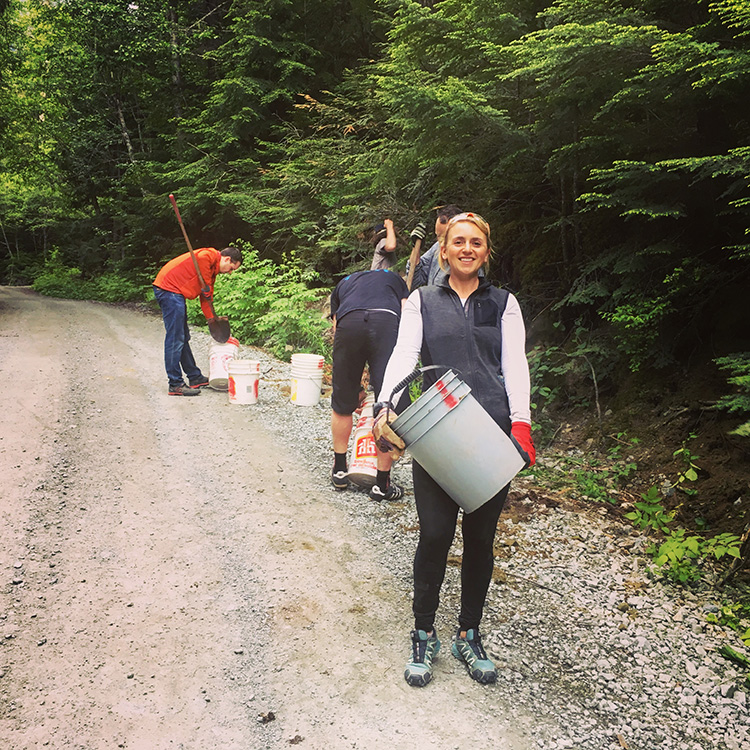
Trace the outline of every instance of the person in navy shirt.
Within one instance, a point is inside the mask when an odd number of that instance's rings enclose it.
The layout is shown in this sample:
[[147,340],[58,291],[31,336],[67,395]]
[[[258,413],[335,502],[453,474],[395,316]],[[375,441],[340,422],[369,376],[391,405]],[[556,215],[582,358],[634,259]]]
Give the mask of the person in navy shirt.
[[[386,366],[396,342],[402,307],[408,295],[408,288],[405,282],[397,273],[386,270],[369,270],[352,273],[338,283],[331,296],[331,316],[334,324],[332,408],[331,425],[334,455],[334,464],[331,476],[333,486],[338,490],[347,489],[347,450],[353,423],[352,415],[359,405],[361,378],[365,364],[369,366],[370,383],[374,392],[378,393],[381,387]],[[391,456],[386,452],[379,452],[376,482],[370,491],[370,497],[375,500],[398,500],[403,494],[403,489],[390,481]]]

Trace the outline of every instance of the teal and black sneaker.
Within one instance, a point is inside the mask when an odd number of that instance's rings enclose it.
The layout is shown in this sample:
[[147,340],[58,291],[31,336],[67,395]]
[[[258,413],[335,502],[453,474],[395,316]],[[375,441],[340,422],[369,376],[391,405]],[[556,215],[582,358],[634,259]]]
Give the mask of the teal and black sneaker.
[[481,642],[481,636],[478,629],[470,629],[466,631],[466,638],[461,638],[459,630],[453,640],[451,648],[452,653],[455,657],[464,662],[472,678],[482,684],[494,683],[497,679],[497,670],[493,662],[488,659]]
[[412,660],[406,665],[404,676],[409,685],[420,687],[426,686],[432,678],[433,668],[432,663],[440,648],[440,643],[435,630],[430,637],[424,630],[412,630],[411,634],[412,646]]

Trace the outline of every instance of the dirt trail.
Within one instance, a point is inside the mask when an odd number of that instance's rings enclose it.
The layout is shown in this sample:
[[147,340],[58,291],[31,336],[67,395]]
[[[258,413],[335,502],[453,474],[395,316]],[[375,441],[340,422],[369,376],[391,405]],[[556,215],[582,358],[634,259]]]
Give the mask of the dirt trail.
[[23,289],[0,287],[0,364],[5,392],[0,427],[0,469],[3,479],[0,519],[0,747],[21,750],[40,747],[218,750],[299,746],[307,748],[491,748],[517,750],[535,747],[533,719],[496,703],[491,689],[476,685],[444,655],[444,671],[427,692],[409,688],[402,679],[405,639],[409,626],[409,592],[377,563],[379,550],[358,532],[309,475],[248,407],[229,406],[225,395],[209,391],[194,399],[167,397],[161,354],[163,335],[160,319],[109,306],[43,298]]

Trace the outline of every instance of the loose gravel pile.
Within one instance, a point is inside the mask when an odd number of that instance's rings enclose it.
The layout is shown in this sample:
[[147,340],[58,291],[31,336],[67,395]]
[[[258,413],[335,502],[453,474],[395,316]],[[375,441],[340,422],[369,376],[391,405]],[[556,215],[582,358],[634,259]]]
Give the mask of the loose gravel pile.
[[[685,589],[649,577],[644,535],[608,516],[606,510],[593,504],[576,508],[573,501],[551,497],[529,477],[514,480],[509,504],[502,515],[497,538],[495,578],[489,592],[482,628],[488,653],[495,659],[499,672],[498,685],[488,688],[488,698],[505,712],[533,712],[540,718],[537,746],[544,749],[607,750],[615,748],[643,750],[750,750],[749,678],[744,669],[721,656],[717,650],[724,644],[748,656],[734,630],[706,622],[708,613],[718,612],[723,597],[709,587]],[[417,525],[408,455],[394,467],[393,478],[406,489],[405,502],[378,504],[356,490],[337,493],[330,486],[330,396],[314,407],[297,407],[289,401],[290,366],[254,349],[243,348],[240,357],[260,359],[262,376],[258,404],[237,408],[252,409],[321,481],[311,491],[347,511],[352,522],[382,550],[382,563],[409,591]],[[444,643],[450,641],[458,608],[459,566],[449,563],[437,628]],[[460,530],[450,556],[461,557]]]

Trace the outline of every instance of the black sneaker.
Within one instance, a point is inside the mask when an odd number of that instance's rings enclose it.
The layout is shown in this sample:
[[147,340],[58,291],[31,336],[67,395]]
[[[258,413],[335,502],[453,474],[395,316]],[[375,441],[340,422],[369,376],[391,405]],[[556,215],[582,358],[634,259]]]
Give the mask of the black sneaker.
[[201,393],[200,389],[194,389],[184,384],[177,386],[170,386],[169,391],[169,396],[197,396]]
[[403,488],[390,481],[387,489],[383,491],[378,484],[374,484],[369,493],[369,497],[373,500],[378,501],[396,501],[403,497],[404,493]]
[[209,386],[209,379],[202,375],[197,378],[191,379],[189,382],[189,388],[194,389],[198,389]]
[[340,471],[332,470],[331,477],[332,484],[334,488],[339,491],[347,489],[349,484],[348,479],[348,472],[339,470]]

